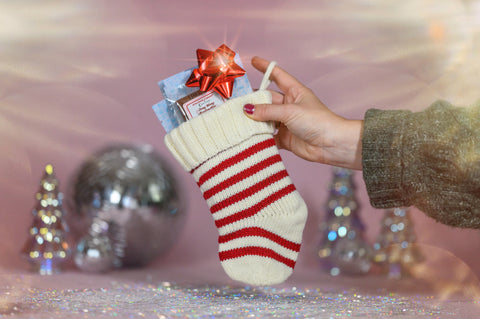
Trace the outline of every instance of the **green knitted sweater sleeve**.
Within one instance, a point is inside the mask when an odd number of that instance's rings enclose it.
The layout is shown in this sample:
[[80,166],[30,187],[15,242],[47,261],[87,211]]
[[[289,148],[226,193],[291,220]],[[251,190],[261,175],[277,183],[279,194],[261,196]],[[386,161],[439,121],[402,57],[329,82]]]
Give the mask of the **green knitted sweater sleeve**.
[[437,101],[424,111],[418,112],[370,109],[365,114],[362,142],[362,154],[363,176],[372,206],[379,208],[388,208],[414,205],[428,215],[442,223],[457,227],[480,228],[480,105],[464,108],[455,107],[444,101]]

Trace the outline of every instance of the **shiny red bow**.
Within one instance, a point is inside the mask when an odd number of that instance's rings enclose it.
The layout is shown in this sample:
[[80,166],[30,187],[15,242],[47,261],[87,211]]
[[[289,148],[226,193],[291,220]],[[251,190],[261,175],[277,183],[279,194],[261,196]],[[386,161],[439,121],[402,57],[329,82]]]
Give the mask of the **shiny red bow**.
[[223,44],[213,52],[211,51],[201,49],[197,49],[198,68],[193,70],[192,74],[186,82],[186,86],[191,87],[199,87],[200,91],[208,91],[213,89],[225,98],[231,97],[233,88],[234,79],[244,75],[245,71],[238,65],[234,61],[235,52]]

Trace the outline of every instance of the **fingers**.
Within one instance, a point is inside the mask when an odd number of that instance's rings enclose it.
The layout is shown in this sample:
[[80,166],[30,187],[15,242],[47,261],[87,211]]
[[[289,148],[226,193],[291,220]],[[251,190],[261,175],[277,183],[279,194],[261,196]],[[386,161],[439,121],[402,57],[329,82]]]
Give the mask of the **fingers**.
[[[284,70],[278,66],[275,66],[271,74],[270,79],[275,82],[282,92],[287,92],[289,88],[294,87],[300,88],[305,86],[294,77]],[[270,61],[264,59],[256,56],[257,57],[252,58],[252,65],[258,70],[264,73],[270,63]]]
[[291,108],[284,104],[280,105],[276,104],[258,104],[254,105],[250,104],[246,104],[244,107],[244,111],[247,116],[257,121],[272,121],[285,123],[290,115]]
[[275,104],[283,104],[284,102],[284,95],[278,92],[269,90],[272,96],[272,103]]

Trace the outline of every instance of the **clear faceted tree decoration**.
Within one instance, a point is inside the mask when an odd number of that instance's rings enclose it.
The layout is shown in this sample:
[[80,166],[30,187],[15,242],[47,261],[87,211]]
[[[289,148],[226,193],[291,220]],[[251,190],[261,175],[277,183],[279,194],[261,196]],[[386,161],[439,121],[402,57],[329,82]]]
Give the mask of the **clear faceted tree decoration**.
[[54,174],[52,165],[47,165],[43,176],[41,180],[41,186],[36,195],[37,204],[32,211],[33,217],[33,221],[29,230],[29,236],[22,250],[23,254],[32,265],[34,270],[42,274],[52,274],[60,271],[61,266],[69,255],[69,247],[66,241],[67,228],[64,219],[64,212],[62,206],[62,194],[58,189],[58,181]]
[[353,171],[341,168],[333,168],[333,178],[329,188],[329,196],[327,201],[326,210],[327,214],[325,220],[320,226],[321,238],[318,254],[323,265],[331,275],[347,274],[348,275],[359,275],[367,273],[370,269],[371,265],[371,254],[372,250],[370,246],[364,239],[364,227],[358,213],[358,203],[355,196],[355,186],[353,180]]
[[377,241],[374,245],[374,260],[380,267],[382,272],[388,275],[388,277],[398,279],[405,277],[410,276],[412,268],[418,263],[423,261],[423,257],[418,247],[415,243],[416,239],[413,222],[408,208],[385,209],[384,216],[381,221],[381,229]]
[[[89,272],[105,272],[110,270],[115,267],[121,267],[121,262],[119,258],[123,256],[122,254],[124,250],[123,247],[119,247],[118,254],[116,254],[118,245],[116,240],[116,236],[111,235],[113,229],[115,229],[116,224],[112,222],[108,222],[97,216],[93,220],[87,235],[80,239],[77,245],[74,257],[74,262],[79,269]],[[117,233],[121,233],[117,228]]]

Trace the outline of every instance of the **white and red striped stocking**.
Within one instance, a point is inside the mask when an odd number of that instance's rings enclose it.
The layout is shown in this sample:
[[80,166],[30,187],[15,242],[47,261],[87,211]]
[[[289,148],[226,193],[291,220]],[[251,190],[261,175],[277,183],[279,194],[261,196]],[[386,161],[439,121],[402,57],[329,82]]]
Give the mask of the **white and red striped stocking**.
[[266,72],[260,91],[228,101],[224,104],[184,123],[169,133],[165,139],[166,145],[181,165],[192,174],[209,206],[219,232],[219,257],[224,270],[233,279],[253,285],[267,285],[280,283],[290,276],[295,265],[299,251],[307,213],[306,205],[293,184],[284,166],[273,138],[274,126],[270,123],[253,121],[243,114],[243,104],[271,103],[271,94],[265,90],[269,72]]

